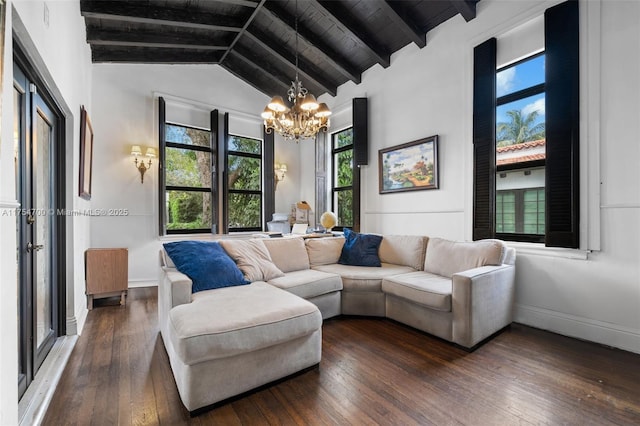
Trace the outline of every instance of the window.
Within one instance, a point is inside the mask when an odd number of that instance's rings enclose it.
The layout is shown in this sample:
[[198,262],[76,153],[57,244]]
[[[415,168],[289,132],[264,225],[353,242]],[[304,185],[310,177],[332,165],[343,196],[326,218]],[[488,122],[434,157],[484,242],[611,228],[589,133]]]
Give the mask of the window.
[[[544,201],[545,127],[545,55],[541,53],[497,70],[496,75],[496,169],[495,226],[496,236],[503,239],[525,239],[529,241],[544,242],[544,203],[532,213],[525,208],[526,198],[541,192]],[[524,189],[533,187],[538,188],[534,190]]]
[[338,218],[336,229],[343,229],[344,227],[353,228],[354,224],[354,158],[353,129],[349,128],[332,134],[332,147],[331,151],[332,159],[332,211],[335,212]]
[[263,149],[262,140],[234,135],[229,135],[227,145],[226,168],[228,177],[227,202],[228,231],[262,231],[263,189],[262,191],[263,173],[262,159]]
[[164,130],[164,143],[161,147],[164,151],[163,160],[165,204],[164,209],[165,227],[167,234],[178,233],[211,232],[213,207],[212,194],[212,157],[211,134],[209,130],[185,126],[173,123],[166,123]]
[[[510,240],[544,242],[547,247],[579,248],[579,39],[579,2],[567,1],[546,10],[544,18],[544,55],[538,55],[496,71],[496,38],[489,39],[474,49],[473,130],[474,158],[473,239],[496,237]],[[530,77],[517,79],[517,74]]]

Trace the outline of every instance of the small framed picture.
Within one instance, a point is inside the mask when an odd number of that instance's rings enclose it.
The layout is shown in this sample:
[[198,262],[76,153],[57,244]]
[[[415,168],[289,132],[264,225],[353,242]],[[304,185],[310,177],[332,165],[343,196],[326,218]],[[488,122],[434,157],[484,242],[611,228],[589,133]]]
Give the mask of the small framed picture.
[[379,193],[387,193],[420,190],[439,189],[438,168],[438,136],[434,135],[426,138],[379,150]]
[[89,201],[91,197],[92,171],[93,143],[93,130],[89,116],[84,106],[81,107],[80,126],[80,163],[79,186],[79,196]]

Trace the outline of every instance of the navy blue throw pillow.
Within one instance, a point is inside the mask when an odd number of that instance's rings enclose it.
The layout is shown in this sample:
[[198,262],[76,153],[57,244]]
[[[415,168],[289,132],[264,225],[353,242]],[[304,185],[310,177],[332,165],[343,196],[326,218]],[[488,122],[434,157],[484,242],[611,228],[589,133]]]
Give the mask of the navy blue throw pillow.
[[250,282],[246,280],[234,261],[227,254],[218,242],[204,241],[181,241],[162,244],[165,250],[180,272],[188,276],[193,281],[192,293],[205,290],[249,284]]
[[346,228],[344,230],[345,242],[338,263],[353,266],[359,266],[380,267],[381,263],[379,258],[378,251],[380,245],[383,237],[378,235],[368,234],[358,234]]

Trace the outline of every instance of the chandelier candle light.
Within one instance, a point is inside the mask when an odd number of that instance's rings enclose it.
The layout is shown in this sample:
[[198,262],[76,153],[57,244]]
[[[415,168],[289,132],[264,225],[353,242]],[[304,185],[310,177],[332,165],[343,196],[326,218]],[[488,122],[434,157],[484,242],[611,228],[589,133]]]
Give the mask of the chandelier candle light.
[[274,96],[266,107],[261,115],[264,120],[265,131],[270,134],[274,130],[288,140],[294,140],[298,143],[300,139],[314,138],[319,131],[327,131],[330,125],[330,119],[331,111],[325,103],[318,103],[314,95],[308,92],[300,80],[298,74],[298,13],[296,0],[295,29],[295,78],[287,92],[288,99],[292,106],[287,106],[281,96]]

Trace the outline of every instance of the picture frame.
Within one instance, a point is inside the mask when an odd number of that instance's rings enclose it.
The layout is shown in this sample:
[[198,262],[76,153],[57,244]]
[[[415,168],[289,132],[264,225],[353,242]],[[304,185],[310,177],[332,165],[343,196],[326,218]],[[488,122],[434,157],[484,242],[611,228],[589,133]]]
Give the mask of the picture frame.
[[82,199],[91,200],[92,178],[92,168],[93,144],[94,134],[90,118],[84,106],[81,106],[80,123],[80,150],[79,195]]
[[379,150],[379,194],[420,190],[439,189],[438,142],[438,134],[425,138]]

